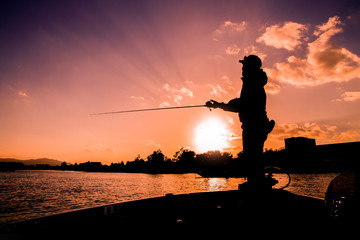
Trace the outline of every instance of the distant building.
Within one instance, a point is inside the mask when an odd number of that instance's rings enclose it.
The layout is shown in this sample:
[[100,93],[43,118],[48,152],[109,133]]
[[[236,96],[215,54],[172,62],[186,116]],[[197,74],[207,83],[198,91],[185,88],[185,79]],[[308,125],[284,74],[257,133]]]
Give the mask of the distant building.
[[325,156],[328,158],[336,158],[338,159],[346,157],[357,157],[359,153],[360,149],[360,142],[356,142],[336,143],[332,144],[316,145],[316,140],[314,139],[303,137],[294,137],[285,139],[285,149],[289,152],[307,152],[315,150],[318,155]]
[[359,157],[360,149],[360,142],[356,142],[338,143],[332,144],[316,145],[316,140],[314,139],[303,137],[295,137],[291,138],[285,139],[285,149],[288,157],[294,165],[299,168],[302,167],[307,168],[311,167],[319,169],[341,169],[354,167],[358,166],[360,161]]
[[287,151],[296,152],[302,152],[306,151],[306,152],[315,150],[316,144],[316,140],[314,139],[303,137],[291,137],[293,138],[289,138],[285,139],[285,148]]
[[348,142],[346,143],[340,143],[332,144],[320,145],[316,146],[316,150],[318,154],[318,155],[322,156],[327,159],[331,160],[334,159],[343,160],[348,162],[356,160],[357,161],[359,160],[360,144],[360,142]]

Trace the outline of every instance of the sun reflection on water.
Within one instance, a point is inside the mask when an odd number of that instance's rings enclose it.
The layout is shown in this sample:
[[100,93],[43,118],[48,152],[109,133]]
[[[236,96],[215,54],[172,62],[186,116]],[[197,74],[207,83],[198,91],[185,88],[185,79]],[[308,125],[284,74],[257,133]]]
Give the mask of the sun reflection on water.
[[219,191],[225,189],[227,185],[227,180],[224,178],[210,178],[207,180],[208,190],[209,191]]

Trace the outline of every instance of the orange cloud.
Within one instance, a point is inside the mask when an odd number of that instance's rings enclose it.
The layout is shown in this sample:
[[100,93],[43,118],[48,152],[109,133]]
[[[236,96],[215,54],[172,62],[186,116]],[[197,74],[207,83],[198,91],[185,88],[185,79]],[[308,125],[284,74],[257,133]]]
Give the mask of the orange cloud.
[[331,126],[323,124],[313,123],[306,123],[302,125],[296,124],[284,124],[276,125],[273,131],[269,136],[269,139],[278,141],[282,141],[286,138],[297,137],[302,137],[313,138],[317,140],[332,142],[337,141],[335,142],[348,141],[353,141],[358,140],[360,136],[360,132],[352,130],[344,131],[339,131],[337,126]]
[[280,92],[281,86],[278,84],[274,82],[268,82],[266,86],[265,87],[266,93],[271,94],[276,94]]
[[[171,87],[168,83],[164,84],[162,88],[167,92],[173,95],[167,97],[173,99],[173,103],[174,102],[178,105],[180,105],[182,100],[185,98],[183,97],[188,97],[192,98],[194,96],[193,91],[188,88],[184,87],[177,88],[173,87]],[[165,101],[160,104],[161,107],[169,106],[170,105],[169,102]]]
[[314,86],[332,82],[346,82],[360,77],[360,59],[357,55],[342,47],[336,45],[330,40],[333,36],[343,31],[339,17],[335,16],[330,18],[326,23],[316,26],[316,29],[313,34],[318,38],[316,40],[307,44],[307,56],[304,58],[300,58],[293,56],[288,57],[286,62],[279,63],[275,64],[275,68],[267,70],[270,79],[276,81],[288,83],[297,86]]
[[227,20],[228,21],[225,21],[215,30],[213,40],[216,41],[220,41],[220,39],[222,39],[228,36],[236,34],[241,32],[244,31],[247,25],[248,24],[244,21],[238,23]]
[[311,67],[308,63],[306,59],[301,59],[294,56],[287,57],[287,62],[277,63],[275,64],[275,68],[271,69],[266,69],[270,81],[287,83],[292,85],[299,86],[307,86],[316,84],[312,71]]
[[350,102],[355,101],[360,99],[360,92],[358,91],[351,91],[347,92],[344,92],[341,96],[341,98],[335,100],[337,101],[341,101]]
[[289,21],[290,22],[285,22],[281,27],[279,24],[271,26],[266,28],[265,33],[256,40],[257,41],[276,48],[284,48],[290,51],[292,51],[298,46],[302,44],[301,38],[303,37],[303,32],[307,30],[307,26],[306,25],[293,22]]
[[219,84],[215,85],[210,84],[206,85],[208,86],[212,89],[210,93],[212,95],[219,96],[228,94],[227,93],[227,91],[222,88]]
[[223,34],[227,32],[240,32],[244,30],[245,30],[247,23],[244,21],[243,21],[239,23],[234,22],[227,20],[229,21],[224,21],[224,22],[216,31],[216,33],[221,34]]
[[181,94],[185,95],[189,97],[193,97],[193,93],[190,89],[183,87],[182,87],[178,89],[176,88],[170,87],[170,85],[166,83],[166,84],[163,85],[163,89],[167,91],[168,92],[174,93]]
[[159,106],[160,107],[169,107],[172,105],[167,101],[162,102]]
[[17,93],[19,96],[26,97],[28,96],[26,92],[24,91],[18,91]]
[[161,145],[157,143],[153,140],[148,140],[144,141],[145,146],[147,147],[151,147],[160,148],[161,146]]
[[341,141],[353,141],[358,140],[360,136],[360,132],[352,130],[348,130],[350,131],[347,131],[336,134],[332,137],[334,140]]
[[140,96],[130,96],[131,99],[137,101],[143,101],[146,99],[144,97]]
[[225,53],[228,55],[238,55],[241,49],[235,44],[231,46],[230,46],[225,49]]
[[315,41],[308,44],[308,62],[310,66],[312,66],[313,73],[320,83],[333,82],[345,82],[360,77],[360,58],[346,49],[339,46],[337,46],[330,41],[333,36],[343,31],[343,29],[338,26],[342,24],[336,15],[335,17],[329,18],[328,22],[322,25],[317,26],[317,29],[314,31],[314,35],[319,37]]
[[333,132],[336,127],[334,126],[320,126],[319,124],[315,123],[306,123],[302,126],[301,126],[297,124],[281,124],[276,126],[273,131],[270,135],[271,138],[277,140],[282,140],[286,138],[295,137],[299,137],[299,136],[318,139],[325,139],[331,133],[329,132]]

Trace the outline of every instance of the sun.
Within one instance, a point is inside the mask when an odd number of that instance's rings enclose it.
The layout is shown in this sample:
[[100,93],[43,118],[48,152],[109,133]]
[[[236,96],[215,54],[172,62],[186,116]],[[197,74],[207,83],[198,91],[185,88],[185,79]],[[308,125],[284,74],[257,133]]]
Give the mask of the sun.
[[227,129],[225,123],[220,120],[215,118],[211,118],[206,120],[202,122],[196,127],[195,132],[195,137],[194,141],[196,146],[197,151],[201,153],[209,151],[219,150],[221,151],[228,147],[229,148],[228,137],[230,133]]

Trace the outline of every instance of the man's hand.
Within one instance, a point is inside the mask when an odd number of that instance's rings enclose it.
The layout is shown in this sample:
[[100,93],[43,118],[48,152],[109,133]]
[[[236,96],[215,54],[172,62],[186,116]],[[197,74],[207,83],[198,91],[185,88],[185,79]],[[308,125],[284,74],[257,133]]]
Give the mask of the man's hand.
[[218,102],[214,100],[211,100],[207,102],[206,103],[205,105],[209,108],[219,108],[221,104],[222,103],[218,103]]

